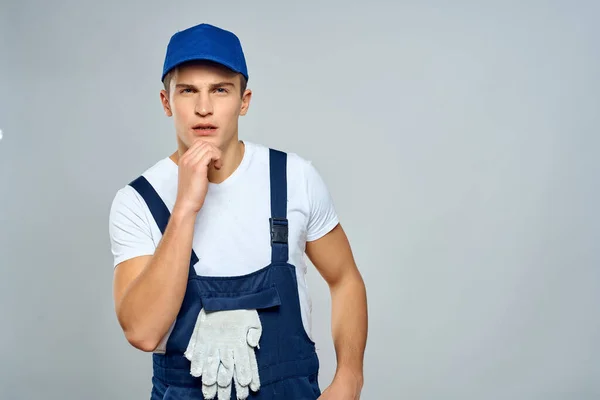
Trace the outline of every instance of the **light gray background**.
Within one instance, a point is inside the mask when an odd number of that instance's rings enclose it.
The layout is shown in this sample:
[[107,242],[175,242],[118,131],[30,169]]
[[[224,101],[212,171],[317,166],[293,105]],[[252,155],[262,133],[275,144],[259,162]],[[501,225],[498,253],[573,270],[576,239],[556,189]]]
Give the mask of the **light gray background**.
[[[205,21],[238,33],[246,51],[254,96],[249,115],[242,119],[240,137],[298,153],[314,162],[328,183],[368,287],[371,330],[365,364],[364,399],[596,399],[600,397],[599,239],[600,68],[598,2],[537,1],[457,2],[386,1],[352,2],[148,1],[3,0],[0,15],[0,127],[5,133],[0,145],[0,305],[0,398],[5,399],[148,399],[152,359],[127,345],[116,322],[112,302],[112,262],[108,238],[108,210],[116,190],[175,148],[172,120],[164,117],[159,101],[160,76],[166,43],[174,31]],[[329,384],[335,367],[330,331],[330,298],[325,283],[311,269],[310,284],[314,301],[314,332],[322,361],[321,386]]]

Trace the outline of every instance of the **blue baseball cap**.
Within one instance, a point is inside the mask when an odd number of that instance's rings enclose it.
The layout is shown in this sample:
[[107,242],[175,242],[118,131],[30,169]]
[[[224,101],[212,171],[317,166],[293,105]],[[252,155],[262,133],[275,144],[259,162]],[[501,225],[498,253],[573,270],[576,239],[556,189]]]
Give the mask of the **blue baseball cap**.
[[190,61],[211,61],[222,65],[238,73],[241,73],[248,81],[248,73],[244,53],[239,39],[234,33],[206,23],[203,23],[178,32],[172,36],[167,47],[161,80],[174,68],[183,63]]

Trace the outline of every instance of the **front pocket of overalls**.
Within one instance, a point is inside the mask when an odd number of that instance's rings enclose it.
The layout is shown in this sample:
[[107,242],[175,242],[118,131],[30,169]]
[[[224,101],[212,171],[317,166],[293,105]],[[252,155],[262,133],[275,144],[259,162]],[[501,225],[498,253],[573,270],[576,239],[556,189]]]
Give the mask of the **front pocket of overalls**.
[[185,387],[169,386],[164,395],[163,400],[199,400],[204,399],[201,388],[195,387]]
[[317,399],[321,394],[321,392],[318,381],[318,374],[313,374],[307,378],[310,385]]
[[294,377],[274,382],[261,388],[258,393],[257,399],[280,400],[316,400],[321,394],[318,383],[317,373],[309,376]]

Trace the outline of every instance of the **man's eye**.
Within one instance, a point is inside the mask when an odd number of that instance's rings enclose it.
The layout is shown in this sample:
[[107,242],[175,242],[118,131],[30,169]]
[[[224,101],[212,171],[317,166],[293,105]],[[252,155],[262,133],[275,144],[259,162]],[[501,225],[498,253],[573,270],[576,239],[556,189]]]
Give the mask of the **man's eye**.
[[215,90],[219,93],[227,93],[227,90],[224,88],[218,88]]
[[182,89],[181,93],[191,93],[192,91],[192,89],[188,88],[184,88],[186,89]]

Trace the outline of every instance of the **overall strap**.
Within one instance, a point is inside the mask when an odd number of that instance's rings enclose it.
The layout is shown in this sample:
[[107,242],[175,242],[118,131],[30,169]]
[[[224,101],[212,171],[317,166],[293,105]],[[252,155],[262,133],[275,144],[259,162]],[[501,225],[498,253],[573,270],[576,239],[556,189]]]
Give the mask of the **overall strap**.
[[287,154],[277,150],[269,149],[270,161],[270,179],[271,213],[270,223],[272,256],[272,263],[287,263],[289,255],[288,246],[288,231],[287,208]]
[[[148,207],[155,221],[163,235],[166,229],[170,217],[170,213],[166,205],[152,186],[145,177],[140,176],[129,184],[132,187],[141,195]],[[195,275],[194,265],[198,262],[198,258],[192,248],[190,263],[190,274]]]

